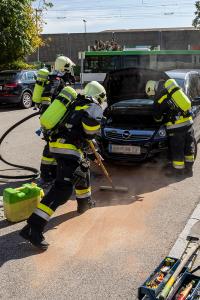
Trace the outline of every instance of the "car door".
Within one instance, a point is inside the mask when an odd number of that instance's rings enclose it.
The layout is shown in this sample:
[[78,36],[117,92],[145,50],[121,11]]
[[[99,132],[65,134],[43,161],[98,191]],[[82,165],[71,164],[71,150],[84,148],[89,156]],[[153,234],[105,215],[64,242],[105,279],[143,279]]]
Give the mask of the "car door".
[[190,74],[188,85],[188,96],[190,97],[192,105],[192,109],[194,124],[195,137],[198,142],[200,139],[200,104],[195,104],[194,106],[194,99],[200,97],[200,74],[192,74],[191,76]]
[[26,73],[27,81],[27,85],[30,90],[33,91],[35,85],[36,79],[36,72],[32,71],[27,71]]

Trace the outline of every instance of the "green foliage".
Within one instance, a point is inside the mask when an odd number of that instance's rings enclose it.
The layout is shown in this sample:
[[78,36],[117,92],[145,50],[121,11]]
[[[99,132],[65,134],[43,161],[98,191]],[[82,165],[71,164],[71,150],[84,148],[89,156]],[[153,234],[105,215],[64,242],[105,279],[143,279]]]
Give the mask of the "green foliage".
[[10,63],[5,64],[1,64],[0,66],[0,70],[4,70],[9,69],[15,70],[30,69],[35,69],[35,66],[33,65],[28,64],[25,62],[20,60],[18,61],[14,61]]
[[195,6],[196,7],[195,16],[196,16],[194,20],[193,21],[192,25],[196,28],[199,29],[200,27],[200,1],[196,1]]
[[[41,14],[36,14],[36,10],[32,8],[32,0],[0,0],[0,29],[1,27],[0,36],[0,64],[7,64],[12,62],[18,60],[22,59],[34,52],[37,48],[37,47],[42,45],[43,43],[40,37],[40,34],[42,30],[43,23]],[[46,9],[51,6],[51,3],[43,0],[43,4],[42,9]]]

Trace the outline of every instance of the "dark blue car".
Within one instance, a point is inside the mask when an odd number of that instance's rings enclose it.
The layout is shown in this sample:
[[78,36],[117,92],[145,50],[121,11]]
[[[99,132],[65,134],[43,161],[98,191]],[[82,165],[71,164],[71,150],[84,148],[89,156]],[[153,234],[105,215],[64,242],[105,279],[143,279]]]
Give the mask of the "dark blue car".
[[32,94],[36,80],[37,74],[35,70],[6,70],[0,72],[0,105],[3,104],[17,104],[21,106],[23,108],[30,108],[32,105]]
[[[163,152],[167,152],[168,148],[168,143],[166,131],[164,126],[156,122],[153,117],[153,99],[149,99],[145,92],[145,88],[147,80],[156,80],[169,78],[165,72],[151,70],[147,69],[129,68],[108,73],[103,83],[107,92],[107,107],[104,112],[106,119],[103,121],[101,135],[99,139],[101,152],[104,158],[107,159],[122,162],[131,162],[142,161],[156,154]],[[198,98],[200,95],[200,84],[199,86],[199,91],[194,87],[197,91],[192,100],[193,105],[194,121],[196,138],[199,139],[200,135],[200,102]],[[194,103],[194,98],[197,101]],[[199,74],[198,73],[199,81],[200,82]]]

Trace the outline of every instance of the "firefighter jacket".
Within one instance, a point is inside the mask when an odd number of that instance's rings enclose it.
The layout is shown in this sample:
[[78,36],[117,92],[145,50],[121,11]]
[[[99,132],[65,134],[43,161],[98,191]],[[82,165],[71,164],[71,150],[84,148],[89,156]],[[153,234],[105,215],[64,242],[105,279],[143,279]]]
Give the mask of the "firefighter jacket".
[[50,150],[55,156],[59,155],[70,155],[79,159],[80,160],[84,157],[83,153],[88,147],[87,140],[91,140],[95,138],[96,134],[98,134],[100,130],[100,123],[103,115],[103,111],[100,105],[91,98],[87,98],[81,97],[81,99],[75,101],[64,119],[60,125],[59,125],[54,134],[51,135],[51,141],[49,142]]
[[62,78],[66,84],[68,82],[69,85],[75,84],[75,78],[71,73],[65,72],[63,76],[62,77]]
[[157,91],[155,96],[154,99],[154,118],[157,122],[161,122],[165,124],[167,130],[174,130],[178,128],[182,128],[184,127],[191,126],[193,123],[192,115],[190,111],[184,112],[178,107],[177,106],[170,97],[170,96],[167,90],[164,86],[164,81],[160,81],[158,85]]

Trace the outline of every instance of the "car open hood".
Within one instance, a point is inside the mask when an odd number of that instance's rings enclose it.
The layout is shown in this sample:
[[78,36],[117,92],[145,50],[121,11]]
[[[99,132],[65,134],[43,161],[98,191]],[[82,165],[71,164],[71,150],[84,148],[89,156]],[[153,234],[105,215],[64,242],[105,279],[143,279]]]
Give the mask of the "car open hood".
[[148,80],[156,80],[165,79],[165,80],[169,78],[165,72],[148,69],[138,68],[128,68],[126,69],[122,69],[114,71],[107,73],[106,77],[103,83],[107,93],[107,102],[109,106],[113,104],[124,100],[139,99],[146,99],[148,98],[145,92],[145,87]]

